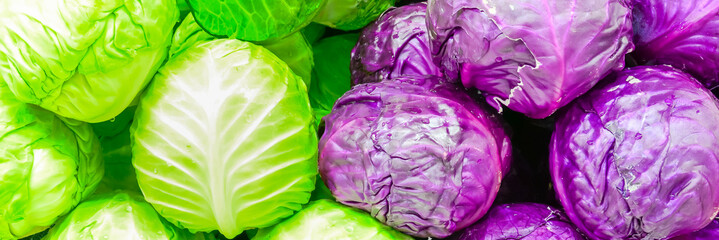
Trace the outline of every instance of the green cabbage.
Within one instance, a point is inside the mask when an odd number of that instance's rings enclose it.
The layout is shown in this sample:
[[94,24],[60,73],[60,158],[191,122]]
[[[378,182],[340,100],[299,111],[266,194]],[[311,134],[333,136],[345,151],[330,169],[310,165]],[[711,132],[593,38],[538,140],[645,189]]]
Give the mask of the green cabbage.
[[323,199],[311,203],[305,208],[290,218],[276,225],[269,228],[260,229],[251,240],[273,240],[296,239],[329,240],[392,240],[396,239],[407,240],[411,240],[412,238],[397,231],[388,226],[384,225],[363,211],[342,205],[332,200]]
[[175,0],[139,1],[123,1],[115,0],[97,1],[23,0],[19,1],[0,1],[0,60],[0,79],[4,80],[19,100],[38,105],[62,116],[89,122],[101,122],[113,118],[128,106],[148,82],[166,57],[172,30],[179,14]]
[[385,11],[394,5],[395,0],[326,0],[327,2],[321,9],[313,21],[330,27],[346,31],[355,30],[362,28],[373,21]]
[[306,86],[310,87],[312,69],[314,64],[313,59],[313,54],[311,46],[302,33],[298,31],[284,38],[278,40],[262,42],[261,45],[269,50],[286,63],[287,63],[294,73],[300,76],[304,82]]
[[100,145],[89,124],[69,119],[63,119],[48,111],[37,106],[17,101],[6,85],[0,83],[0,147],[0,181],[3,185],[0,189],[0,239],[13,239],[25,237],[41,231],[49,227],[61,216],[67,213],[83,199],[93,192],[103,175],[103,163],[100,154]]
[[317,138],[312,113],[304,84],[284,63],[266,49],[250,43],[232,39],[220,39],[200,42],[176,55],[161,69],[141,97],[131,130],[133,162],[140,187],[145,197],[160,214],[176,225],[195,231],[218,230],[231,239],[246,229],[270,226],[291,215],[309,200],[317,172]]
[[325,115],[329,114],[336,100],[349,90],[351,85],[350,76],[350,58],[351,52],[359,37],[359,34],[353,33],[348,34],[344,34],[322,39],[313,46],[314,54],[315,66],[313,70],[313,81],[308,93],[318,126],[320,121]]
[[309,24],[326,0],[188,0],[192,13],[204,30],[215,36],[225,36],[247,41],[262,41],[283,38]]
[[79,240],[92,239],[107,239],[111,240],[122,239],[169,240],[209,240],[216,239],[212,234],[204,233],[191,234],[188,230],[177,228],[162,218],[139,194],[129,192],[117,191],[112,193],[95,195],[80,204],[69,214],[54,226],[43,239],[48,240],[64,240],[75,239]]
[[[297,32],[284,38],[280,39],[263,42],[259,44],[268,49],[287,64],[292,70],[296,74],[300,76],[308,87],[310,83],[312,70],[314,64],[312,51],[311,47],[301,32]],[[207,41],[215,39],[215,37],[202,30],[192,15],[188,15],[180,25],[174,34],[170,50],[171,57],[200,42]]]

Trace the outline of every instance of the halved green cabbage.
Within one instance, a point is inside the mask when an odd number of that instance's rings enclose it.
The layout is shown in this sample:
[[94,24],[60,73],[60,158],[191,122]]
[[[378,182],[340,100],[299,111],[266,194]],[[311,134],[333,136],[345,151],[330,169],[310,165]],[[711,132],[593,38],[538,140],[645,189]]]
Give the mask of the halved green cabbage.
[[197,23],[193,15],[189,13],[182,21],[175,31],[173,35],[171,44],[169,52],[169,57],[172,58],[183,51],[200,43],[200,42],[209,41],[215,39],[215,37],[204,31]]
[[166,57],[173,27],[178,20],[178,8],[175,0],[135,1],[105,0],[66,1],[56,0],[24,0],[20,1],[0,1],[0,69],[0,79],[4,80],[19,100],[38,105],[62,116],[88,122],[100,122],[111,119],[125,109],[147,84]]
[[15,239],[25,237],[41,231],[49,227],[61,216],[68,212],[87,196],[93,192],[103,175],[103,162],[100,155],[100,145],[89,124],[69,119],[63,119],[48,111],[37,106],[24,103],[16,99],[4,83],[0,83],[0,137],[0,206],[0,239]]
[[141,189],[146,198],[160,214],[176,225],[195,231],[218,230],[231,239],[246,229],[270,226],[291,215],[308,201],[315,184],[317,143],[314,121],[305,86],[287,65],[266,49],[250,43],[232,39],[218,39],[203,42],[187,48],[168,62],[158,73],[141,98],[131,130],[133,162]]

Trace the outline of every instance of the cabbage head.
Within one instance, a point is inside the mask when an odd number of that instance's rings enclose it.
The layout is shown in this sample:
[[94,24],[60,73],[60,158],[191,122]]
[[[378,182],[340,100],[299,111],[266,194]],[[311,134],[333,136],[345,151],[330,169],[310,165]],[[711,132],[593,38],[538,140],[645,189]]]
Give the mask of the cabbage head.
[[381,223],[364,212],[360,210],[345,206],[334,201],[324,199],[311,202],[309,205],[290,218],[272,227],[260,229],[252,240],[274,240],[297,239],[328,240],[411,240],[414,239],[393,229]]
[[164,217],[178,226],[195,231],[207,231],[218,230],[229,239],[247,229],[268,227],[291,215],[307,202],[315,185],[317,142],[316,130],[305,86],[300,78],[291,71],[287,65],[265,48],[235,39],[219,39],[197,43],[175,56],[161,69],[141,97],[131,129],[133,163],[140,187],[146,199]]
[[690,73],[707,87],[712,88],[719,86],[719,1],[713,0],[633,0],[634,4],[633,10],[635,43],[637,47],[635,54],[639,62],[653,65],[666,64]]
[[283,38],[308,25],[316,15],[326,0],[187,0],[188,3],[197,22],[204,30],[213,35],[238,39],[248,41],[262,41]]
[[379,81],[400,76],[423,76],[428,75],[443,76],[441,71],[432,60],[432,56],[429,46],[429,37],[427,33],[426,19],[426,2],[421,2],[395,8],[391,8],[383,13],[375,22],[364,28],[357,44],[352,51],[351,65],[352,81],[354,85],[362,83]]
[[314,64],[312,48],[310,44],[305,38],[303,32],[298,31],[288,36],[280,39],[258,43],[260,45],[266,48],[276,55],[280,59],[284,61],[292,70],[296,74],[301,78],[307,87],[309,87],[311,83],[311,75]]
[[696,231],[710,223],[719,211],[719,190],[716,186],[719,181],[719,102],[714,95],[688,74],[667,66],[641,66],[622,71],[574,102],[560,114],[550,144],[550,171],[556,194],[570,219],[591,239],[664,239]]
[[15,239],[25,237],[41,231],[51,226],[58,218],[67,213],[83,199],[93,192],[103,176],[103,163],[100,153],[100,145],[89,124],[70,119],[64,119],[40,107],[17,100],[5,84],[0,82],[0,156],[0,181],[3,185],[0,189],[0,239]]
[[487,102],[499,110],[504,106],[533,118],[545,118],[587,91],[610,73],[624,68],[624,55],[633,50],[632,38],[631,5],[629,0],[475,0],[428,0],[427,21],[432,50],[436,62],[450,79],[460,79],[465,87],[478,89],[484,95]]
[[61,116],[88,122],[100,122],[111,119],[127,108],[153,76],[166,57],[172,31],[179,14],[175,0],[137,1],[98,1],[25,0],[21,1],[0,1],[0,77],[20,101],[38,105]]
[[408,234],[419,237],[444,238],[478,220],[490,207],[498,191],[502,177],[509,169],[511,145],[497,116],[489,113],[485,107],[479,104],[465,92],[463,87],[441,81],[438,77],[419,78],[401,77],[378,82],[356,85],[337,101],[330,114],[325,117],[325,131],[319,143],[319,168],[322,179],[338,201],[346,205],[365,210],[382,222]]
[[206,233],[191,234],[188,230],[178,228],[165,220],[137,193],[117,191],[110,193],[95,195],[82,202],[65,217],[54,226],[50,230],[43,240],[96,239],[106,239],[111,240],[120,239],[165,240],[212,240],[216,239],[213,235]]
[[347,31],[360,29],[376,19],[381,14],[395,4],[395,0],[326,0],[326,2],[313,21],[327,26],[333,28]]
[[196,45],[201,42],[215,39],[215,37],[208,33],[203,30],[197,23],[193,15],[189,13],[182,21],[178,26],[173,34],[170,48],[169,53],[169,58],[173,58],[173,57],[187,49]]

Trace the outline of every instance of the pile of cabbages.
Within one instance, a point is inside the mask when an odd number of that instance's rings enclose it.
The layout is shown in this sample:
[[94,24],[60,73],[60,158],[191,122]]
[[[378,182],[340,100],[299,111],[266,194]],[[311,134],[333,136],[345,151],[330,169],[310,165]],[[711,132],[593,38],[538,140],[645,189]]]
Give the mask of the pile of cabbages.
[[719,86],[719,0],[151,0],[137,1],[95,0],[0,0],[0,240],[32,239],[253,240],[392,240],[396,239],[517,240],[631,239],[719,240],[719,101],[711,90]]

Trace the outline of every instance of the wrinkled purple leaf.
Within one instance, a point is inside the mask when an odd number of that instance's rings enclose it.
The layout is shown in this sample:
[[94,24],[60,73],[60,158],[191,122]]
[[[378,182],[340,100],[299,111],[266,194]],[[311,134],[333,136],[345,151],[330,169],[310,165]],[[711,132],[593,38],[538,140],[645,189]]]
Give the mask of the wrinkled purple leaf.
[[442,76],[441,70],[433,63],[429,49],[429,40],[427,34],[425,17],[426,3],[422,2],[390,9],[384,13],[373,23],[364,29],[357,44],[352,52],[352,62],[351,67],[353,84],[376,82],[391,78],[402,76],[422,76],[427,75]]
[[463,91],[462,87],[444,82],[437,78],[397,78],[375,83],[360,84],[354,87],[336,102],[332,112],[325,117],[326,129],[320,141],[319,167],[322,178],[337,200],[343,204],[365,210],[384,223],[406,233],[420,237],[445,237],[475,222],[487,211],[495,197],[503,174],[509,167],[511,149],[509,140],[495,115],[490,114]]
[[448,0],[444,1],[430,0],[428,6],[428,28],[430,32],[431,47],[435,60],[450,78],[459,76],[464,86],[477,88],[486,95],[487,101],[498,110],[503,105],[534,118],[544,118],[585,92],[613,70],[621,70],[624,66],[624,55],[633,49],[631,38],[632,30],[630,9],[628,0],[580,1],[574,0],[543,0],[539,1],[521,0],[514,1],[502,0]]
[[489,211],[483,219],[464,230],[457,240],[491,240],[502,239],[525,240],[581,240],[585,238],[569,220],[563,212],[553,207],[536,203],[515,203],[513,204],[506,204],[494,207]]
[[719,85],[719,1],[713,0],[634,0],[634,24],[635,40],[637,48],[637,54],[640,61],[649,64],[668,64],[692,74],[707,87],[714,87]]
[[667,66],[634,67],[619,73],[615,80],[592,90],[569,106],[559,118],[550,145],[550,170],[557,195],[570,219],[592,239],[663,239],[699,230],[712,220],[719,209],[719,189],[715,188],[719,180],[719,104],[716,98],[689,75]]

